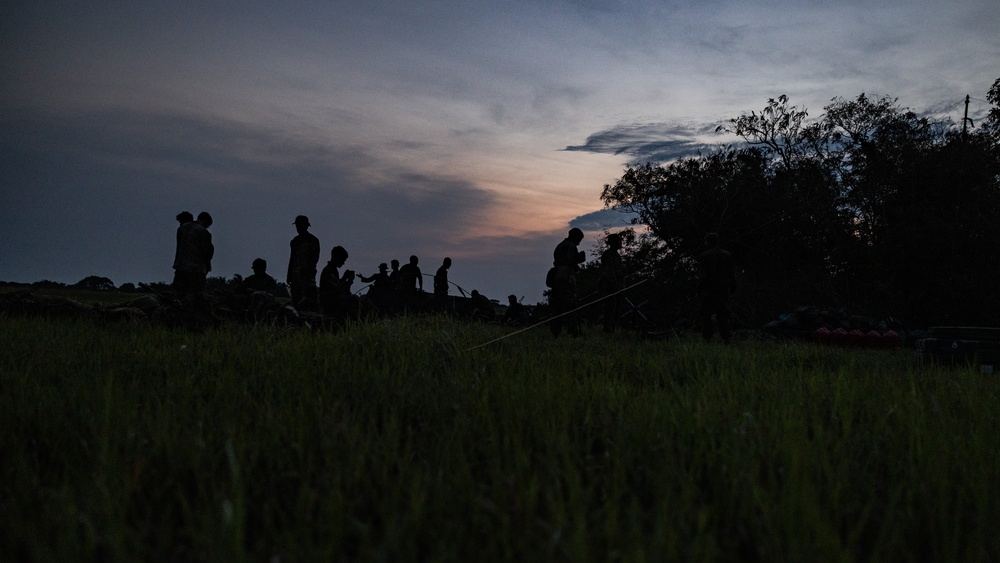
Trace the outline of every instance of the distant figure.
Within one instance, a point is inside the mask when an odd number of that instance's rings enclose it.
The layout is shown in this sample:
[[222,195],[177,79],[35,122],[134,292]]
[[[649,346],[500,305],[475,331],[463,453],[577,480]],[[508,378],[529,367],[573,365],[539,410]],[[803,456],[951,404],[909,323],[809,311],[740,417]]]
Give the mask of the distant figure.
[[[173,287],[179,296],[199,294],[204,292],[207,274],[211,269],[211,261],[214,256],[214,246],[208,229],[212,224],[212,218],[208,213],[203,212],[198,215],[198,220],[185,222],[179,226],[176,234],[177,242],[174,265],[175,272]],[[183,212],[176,217],[179,222],[188,218],[192,214]]]
[[520,303],[515,295],[512,294],[508,296],[508,304],[507,309],[502,319],[502,323],[516,326],[524,323],[530,320],[530,313],[527,307]]
[[252,263],[253,274],[243,279],[238,291],[234,292],[233,299],[233,311],[243,311],[248,320],[260,320],[266,318],[269,314],[280,310],[281,306],[275,298],[278,291],[278,281],[266,272],[267,262],[261,258],[257,258]]
[[572,228],[568,233],[568,237],[558,244],[553,253],[554,259],[553,266],[554,270],[549,299],[554,317],[550,324],[550,329],[554,337],[558,337],[565,325],[572,336],[580,336],[578,321],[575,313],[568,313],[575,309],[577,304],[577,287],[575,275],[579,265],[587,259],[584,251],[578,251],[578,246],[584,237],[583,232],[578,228]]
[[736,290],[737,284],[732,254],[720,248],[720,242],[718,233],[710,233],[703,239],[708,249],[697,258],[699,270],[698,293],[703,336],[706,342],[711,340],[713,333],[712,315],[715,315],[720,335],[724,342],[729,343],[732,335],[731,330],[729,300]]
[[311,225],[307,216],[299,215],[294,222],[298,234],[290,242],[291,251],[286,280],[289,286],[291,301],[294,306],[307,309],[314,308],[318,305],[316,279],[317,268],[320,252],[320,244],[318,238],[307,231]]
[[454,300],[448,298],[448,270],[452,263],[450,256],[443,259],[442,265],[437,270],[433,278],[433,291],[432,308],[437,311],[454,312]]
[[379,271],[371,276],[366,276],[359,274],[358,276],[363,283],[371,283],[368,295],[385,295],[390,289],[390,277],[388,271],[388,266],[385,262],[379,265]]
[[266,273],[267,263],[263,258],[256,258],[252,263],[253,274],[243,279],[241,286],[242,289],[253,292],[260,291],[274,295],[277,290],[277,280]]
[[404,294],[413,294],[423,290],[423,285],[422,274],[418,266],[419,259],[416,255],[411,255],[408,264],[402,266],[399,271],[400,289]]
[[608,247],[601,255],[600,266],[599,290],[604,298],[603,305],[603,331],[607,333],[613,332],[618,322],[621,299],[619,291],[624,288],[624,265],[619,252],[622,246],[621,236],[617,234],[610,234],[606,240]]
[[391,269],[389,276],[389,286],[391,290],[396,291],[400,289],[400,265],[398,260],[394,259],[390,261]]
[[473,309],[472,318],[478,320],[494,320],[496,315],[496,314],[491,301],[485,296],[479,293],[478,290],[472,290],[470,296]]
[[351,290],[355,277],[354,271],[347,269],[341,277],[339,270],[345,263],[349,254],[343,246],[336,246],[331,251],[331,259],[321,272],[319,290],[320,302],[324,314],[340,317],[355,310],[352,304],[354,300]]
[[208,212],[201,211],[195,221],[205,229],[205,239],[203,253],[204,251],[203,258],[205,260],[206,274],[211,271],[211,261],[214,256],[214,246],[212,242],[212,236],[208,229],[213,225],[213,219]]
[[448,270],[452,264],[452,261],[450,257],[445,257],[442,264],[437,270],[433,279],[433,287],[434,295],[439,296],[447,296],[448,292]]

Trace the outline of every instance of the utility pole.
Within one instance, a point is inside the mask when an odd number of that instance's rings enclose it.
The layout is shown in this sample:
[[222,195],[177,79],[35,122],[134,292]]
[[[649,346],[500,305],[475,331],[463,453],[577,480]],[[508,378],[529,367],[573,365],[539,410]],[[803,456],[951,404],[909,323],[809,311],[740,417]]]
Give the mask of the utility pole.
[[967,136],[967,123],[973,123],[974,128],[974,124],[970,118],[968,118],[968,112],[970,100],[970,96],[968,94],[965,99],[965,109],[964,113],[963,122],[962,137],[964,141]]

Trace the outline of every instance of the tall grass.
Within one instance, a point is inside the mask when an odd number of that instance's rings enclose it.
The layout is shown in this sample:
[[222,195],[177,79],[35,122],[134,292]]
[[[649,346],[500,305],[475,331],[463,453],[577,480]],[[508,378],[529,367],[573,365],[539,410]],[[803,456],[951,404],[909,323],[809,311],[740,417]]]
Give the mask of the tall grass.
[[965,369],[914,369],[911,352],[831,349],[777,342],[748,342],[726,347],[684,338],[642,342],[627,335],[555,339],[540,329],[479,347],[505,333],[504,328],[433,317],[390,319],[332,333],[264,327],[230,326],[200,334],[137,325],[3,317],[0,326],[0,469],[0,559],[24,561],[137,561],[542,560],[571,561],[758,560],[777,561],[996,560],[1000,555],[995,516],[1000,513],[996,379]]

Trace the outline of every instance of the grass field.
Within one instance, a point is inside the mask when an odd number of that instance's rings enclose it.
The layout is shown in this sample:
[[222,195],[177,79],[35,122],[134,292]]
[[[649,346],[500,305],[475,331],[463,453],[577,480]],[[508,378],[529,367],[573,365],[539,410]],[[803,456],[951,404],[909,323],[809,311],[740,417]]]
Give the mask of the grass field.
[[435,317],[403,317],[350,327],[334,334],[272,327],[229,326],[199,334],[131,324],[0,316],[0,560],[15,561],[982,561],[1000,560],[997,380],[971,369],[915,369],[912,352],[833,349],[781,342],[743,342],[727,348],[686,338],[647,342],[628,335],[554,339],[541,328],[481,346],[511,330]]

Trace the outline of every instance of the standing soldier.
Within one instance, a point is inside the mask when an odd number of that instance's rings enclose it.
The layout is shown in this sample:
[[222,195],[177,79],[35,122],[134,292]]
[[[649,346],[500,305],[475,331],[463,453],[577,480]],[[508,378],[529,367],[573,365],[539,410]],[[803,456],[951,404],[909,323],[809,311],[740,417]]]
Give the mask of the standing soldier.
[[448,295],[448,270],[451,266],[452,262],[450,257],[445,257],[442,264],[437,270],[433,279],[433,288],[435,307],[445,311],[449,310]]
[[292,304],[297,307],[307,309],[311,308],[315,309],[318,305],[318,290],[316,284],[317,265],[320,253],[320,245],[317,237],[307,231],[311,225],[307,216],[300,215],[293,221],[298,233],[290,242],[291,252],[286,280],[289,286]]
[[390,263],[391,266],[391,270],[389,274],[389,281],[388,286],[393,292],[400,290],[400,265],[398,259],[392,259]]
[[436,296],[447,296],[448,292],[448,270],[453,262],[449,257],[444,258],[442,265],[438,269],[433,279],[433,291]]
[[188,271],[190,259],[189,255],[191,251],[188,241],[191,229],[189,225],[195,221],[192,213],[188,211],[182,211],[175,217],[179,224],[176,233],[175,260],[172,267],[175,271],[172,287],[178,295],[184,295],[193,292],[194,283],[192,279],[192,273]]
[[421,270],[418,265],[420,259],[415,255],[411,255],[408,263],[402,266],[399,271],[400,290],[407,295],[411,295],[423,291],[423,282]]
[[619,251],[622,246],[621,236],[617,234],[609,234],[606,240],[608,247],[601,255],[599,288],[604,296],[603,307],[603,330],[607,333],[613,332],[618,320],[621,298],[619,292],[624,286],[624,266]]
[[553,253],[554,258],[551,290],[549,299],[554,317],[550,324],[550,329],[555,338],[561,333],[564,323],[572,336],[580,336],[580,331],[576,314],[570,312],[576,308],[577,300],[577,287],[575,275],[579,265],[585,261],[587,255],[582,251],[578,251],[578,246],[584,237],[583,232],[578,228],[572,228],[569,232],[567,238],[557,245]]
[[698,256],[699,276],[698,289],[703,336],[706,341],[710,341],[713,334],[712,314],[715,315],[720,335],[724,342],[729,343],[731,335],[729,300],[736,290],[737,283],[732,255],[727,251],[720,248],[720,242],[718,233],[710,233],[704,238],[705,245],[710,249]]
[[207,229],[212,225],[212,218],[207,212],[200,212],[197,221],[188,219],[193,219],[190,213],[184,212],[177,216],[178,222],[182,223],[177,230],[177,244],[174,264],[175,274],[173,282],[174,290],[181,296],[197,294],[204,292],[207,274],[211,269],[211,261],[214,255],[214,248],[211,235]]

